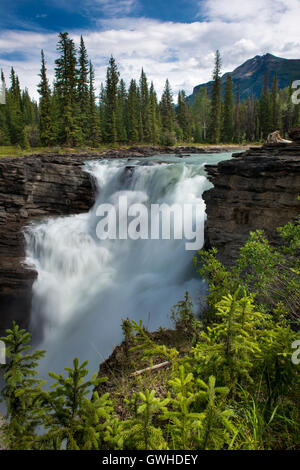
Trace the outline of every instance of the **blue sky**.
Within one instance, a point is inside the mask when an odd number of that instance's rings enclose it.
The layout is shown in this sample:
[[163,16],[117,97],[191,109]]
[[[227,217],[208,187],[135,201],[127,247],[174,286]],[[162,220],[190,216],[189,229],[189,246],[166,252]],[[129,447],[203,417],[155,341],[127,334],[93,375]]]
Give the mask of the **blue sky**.
[[11,64],[15,67],[23,87],[27,87],[32,95],[37,97],[36,86],[39,80],[40,50],[44,49],[47,62],[49,80],[53,80],[54,63],[56,56],[57,32],[68,31],[78,45],[81,33],[85,40],[89,55],[96,68],[96,82],[97,88],[104,79],[108,58],[112,53],[116,58],[122,76],[128,84],[130,78],[139,78],[142,66],[160,94],[168,77],[174,93],[183,88],[189,95],[194,86],[211,78],[215,49],[220,49],[223,60],[223,72],[230,71],[251,57],[268,52],[286,58],[300,58],[300,37],[299,32],[300,0],[252,0],[248,2],[237,0],[54,0],[13,0],[0,2],[0,66],[8,77]]
[[85,29],[94,30],[99,19],[110,18],[125,14],[137,18],[142,17],[154,19],[162,21],[185,22],[190,22],[200,18],[199,13],[199,3],[192,0],[175,0],[171,2],[168,0],[156,0],[130,1],[132,0],[110,1],[84,1],[64,0],[60,1],[54,0],[50,1],[22,0],[15,0],[12,2],[7,2],[0,7],[2,29],[13,29],[30,30],[34,29],[39,31],[43,30],[51,32],[55,32],[63,30]]

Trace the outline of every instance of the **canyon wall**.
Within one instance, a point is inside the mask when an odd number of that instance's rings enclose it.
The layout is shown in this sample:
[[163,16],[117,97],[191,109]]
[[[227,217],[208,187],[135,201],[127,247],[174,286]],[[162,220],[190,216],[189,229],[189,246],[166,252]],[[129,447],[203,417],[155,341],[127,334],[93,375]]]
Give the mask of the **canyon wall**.
[[258,148],[251,148],[246,152],[235,154],[233,159],[221,162],[214,166],[206,165],[208,176],[214,187],[203,194],[206,205],[207,218],[205,231],[206,247],[217,247],[219,254],[219,259],[227,265],[232,264],[239,254],[239,249],[248,240],[249,232],[259,229],[263,229],[271,242],[277,244],[279,237],[276,228],[296,218],[300,211],[300,202],[296,199],[300,194],[300,141],[289,144],[267,144]]
[[216,149],[209,147],[200,148],[194,147],[141,147],[137,146],[127,149],[111,149],[102,153],[89,153],[62,155],[55,154],[0,158],[0,337],[13,319],[22,327],[28,327],[30,317],[32,290],[32,285],[37,275],[34,269],[24,266],[25,251],[24,228],[33,221],[44,217],[66,215],[81,213],[89,210],[94,201],[95,191],[90,175],[82,170],[83,163],[88,160],[107,158],[141,157],[172,153],[209,153],[215,151],[229,151],[237,148],[228,146]]
[[36,156],[32,157],[6,158],[0,159],[0,335],[10,324],[12,318],[23,327],[28,327],[31,303],[31,286],[36,277],[36,272],[23,265],[25,250],[23,230],[30,221],[51,215],[65,215],[87,211],[92,205],[94,198],[94,192],[92,183],[88,174],[82,171],[82,159],[78,157],[73,158],[71,165],[69,157]]
[[[25,249],[24,228],[33,221],[44,217],[75,214],[88,211],[94,202],[95,189],[90,175],[82,170],[83,161],[105,158],[138,157],[172,153],[182,154],[195,153],[210,153],[214,151],[229,151],[235,148],[230,146],[221,148],[180,147],[176,148],[148,147],[136,147],[120,150],[110,150],[104,153],[91,153],[67,155],[37,155],[24,157],[0,159],[0,336],[14,319],[23,327],[28,327],[30,317],[32,286],[37,274],[34,269],[24,266]],[[296,196],[300,194],[300,142],[289,145],[279,144],[266,145],[261,148],[254,148],[236,155],[234,159],[222,162],[215,166],[207,165],[208,176],[215,187],[203,194],[207,206],[206,245],[218,248],[221,260],[230,265],[238,254],[239,249],[248,237],[249,232],[262,227],[275,244],[278,238],[276,227],[284,224],[298,215],[300,204]]]

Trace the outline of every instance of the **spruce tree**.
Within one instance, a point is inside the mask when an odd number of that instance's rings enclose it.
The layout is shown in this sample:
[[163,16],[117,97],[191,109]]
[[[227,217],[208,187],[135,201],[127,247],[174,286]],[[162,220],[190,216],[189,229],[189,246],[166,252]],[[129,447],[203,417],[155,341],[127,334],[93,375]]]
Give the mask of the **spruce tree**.
[[183,139],[185,142],[189,142],[191,139],[192,132],[191,115],[190,108],[186,100],[186,96],[184,91],[182,89],[178,94],[178,102],[176,111],[177,117],[177,121],[182,131],[182,135]]
[[195,127],[194,134],[194,138],[196,142],[205,142],[207,139],[207,133],[209,121],[211,104],[211,101],[208,95],[207,87],[202,87],[196,97],[195,101],[192,106],[192,112],[194,119]]
[[225,91],[224,104],[223,124],[222,127],[222,141],[225,143],[229,143],[233,142],[234,134],[234,105],[233,86],[231,76],[232,75],[228,74],[227,79]]
[[38,86],[38,93],[40,94],[39,111],[39,118],[40,140],[43,145],[47,146],[53,144],[55,139],[55,135],[53,126],[50,105],[51,107],[51,92],[46,73],[46,67],[44,53],[42,49],[41,54],[41,70],[39,75],[41,80]]
[[235,117],[234,132],[234,141],[238,143],[239,141],[240,143],[240,85],[241,84],[237,83],[236,94]]
[[171,133],[174,131],[175,117],[175,112],[172,93],[169,81],[167,78],[161,99],[160,104],[160,114],[161,118],[162,132],[167,132]]
[[274,131],[280,129],[281,125],[280,120],[280,112],[278,94],[278,80],[277,75],[275,72],[274,76],[272,88],[272,127]]
[[150,91],[150,139],[151,143],[156,144],[158,143],[159,139],[159,126],[158,113],[158,109],[157,96],[154,87],[153,82],[151,82]]
[[21,97],[21,92],[18,78],[13,68],[11,68],[10,81],[11,85],[6,97],[7,115],[7,119],[10,137],[11,144],[17,144],[24,148],[26,147],[26,141],[24,129],[24,119],[22,110]]
[[118,91],[119,73],[117,65],[115,59],[111,56],[107,70],[105,92],[105,114],[104,118],[105,134],[105,138],[107,142],[113,143],[117,142],[118,137],[117,126],[118,100]]
[[129,141],[133,142],[137,142],[139,139],[139,97],[138,92],[137,85],[135,80],[131,80],[128,95],[128,135]]
[[209,134],[209,138],[210,142],[218,144],[220,142],[221,132],[221,70],[221,57],[219,52],[217,49],[215,59],[215,66],[213,74],[212,95],[212,104],[210,121]]
[[88,104],[88,112],[87,114],[88,118],[87,122],[88,136],[88,141],[92,147],[97,147],[99,144],[101,139],[100,122],[99,115],[96,104],[95,92],[94,81],[95,79],[93,66],[90,60],[89,65],[89,74],[88,93],[89,97]]
[[272,103],[269,91],[269,76],[267,71],[265,74],[264,89],[261,95],[259,106],[260,125],[261,129],[261,134],[263,139],[266,139],[269,133],[272,132]]
[[89,136],[89,124],[90,102],[89,83],[90,73],[89,62],[86,49],[83,38],[81,35],[80,41],[79,56],[78,63],[79,67],[78,72],[78,76],[77,93],[79,106],[79,110],[80,116],[79,123],[84,140],[88,140]]
[[68,33],[59,33],[59,39],[57,49],[60,54],[59,58],[55,60],[55,79],[56,77],[55,85],[60,116],[59,129],[60,127],[60,141],[68,146],[73,146],[82,142],[82,133],[79,125],[80,117],[80,112],[78,100],[77,86],[78,82],[78,76],[76,54],[75,46],[73,40],[68,37]]
[[105,89],[103,84],[102,82],[100,86],[99,105],[99,113],[100,125],[100,129],[101,137],[103,142],[106,142],[105,127],[105,104],[106,100],[105,95]]
[[247,106],[247,110],[246,131],[246,137],[247,141],[251,141],[255,140],[256,132],[256,105],[255,101],[253,97],[252,98],[248,97]]
[[127,122],[127,94],[126,87],[125,83],[123,79],[121,79],[118,87],[117,106],[117,125],[118,137],[118,141],[123,143],[127,141],[127,128],[126,130]]
[[144,142],[151,142],[150,115],[150,99],[149,94],[148,83],[146,75],[142,69],[139,86],[140,102],[141,122],[143,138]]

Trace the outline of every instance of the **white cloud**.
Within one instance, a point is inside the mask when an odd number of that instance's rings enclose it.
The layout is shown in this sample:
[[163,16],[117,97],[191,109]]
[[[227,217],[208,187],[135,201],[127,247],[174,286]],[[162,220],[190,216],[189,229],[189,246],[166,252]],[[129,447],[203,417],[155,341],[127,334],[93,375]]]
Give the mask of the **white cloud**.
[[93,9],[101,8],[102,13],[108,16],[125,15],[129,15],[133,10],[137,8],[138,4],[137,0],[92,0],[94,1],[86,0],[86,9],[92,8]]
[[[252,0],[246,4],[236,0],[227,1],[221,0],[205,0],[202,4],[202,11],[206,16],[206,21],[189,23],[161,22],[145,18],[128,18],[100,20],[95,31],[69,32],[78,44],[82,32],[91,59],[96,67],[97,86],[105,79],[105,71],[110,53],[115,56],[119,64],[122,77],[129,83],[130,78],[139,78],[142,66],[149,77],[153,81],[160,94],[167,76],[175,93],[182,88],[189,94],[195,85],[210,79],[213,66],[215,49],[220,48],[223,60],[223,72],[230,71],[246,60],[258,54],[269,52],[279,56],[290,58],[300,58],[300,46],[299,27],[300,5],[299,0]],[[0,33],[0,54],[18,52],[24,53],[27,57],[26,61],[14,61],[14,66],[19,74],[22,86],[27,86],[36,97],[36,85],[39,81],[40,49],[44,48],[50,77],[52,81],[56,54],[55,45],[58,37],[52,34],[30,33],[12,31]],[[133,0],[124,0],[123,7],[133,5]],[[2,61],[1,65],[7,70],[10,63]],[[107,0],[98,0],[99,4]],[[122,3],[114,1],[110,4]]]

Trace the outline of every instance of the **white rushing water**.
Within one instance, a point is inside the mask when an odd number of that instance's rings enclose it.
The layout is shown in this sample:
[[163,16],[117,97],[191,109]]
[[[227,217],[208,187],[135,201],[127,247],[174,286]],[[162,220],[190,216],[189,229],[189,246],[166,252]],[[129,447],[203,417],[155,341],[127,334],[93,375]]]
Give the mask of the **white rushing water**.
[[31,328],[38,348],[47,350],[47,357],[41,362],[40,375],[46,377],[49,370],[62,371],[65,366],[70,365],[74,357],[88,361],[91,372],[97,371],[100,363],[122,339],[121,319],[127,317],[137,320],[142,319],[147,328],[153,330],[161,326],[170,326],[170,308],[184,297],[185,290],[190,292],[197,307],[197,296],[205,291],[205,287],[194,271],[191,260],[195,252],[185,250],[186,240],[99,240],[96,235],[96,228],[99,218],[95,213],[99,204],[108,203],[116,205],[120,196],[127,196],[129,203],[197,204],[201,207],[202,221],[200,229],[203,240],[205,208],[201,193],[211,186],[205,175],[204,165],[229,158],[231,154],[197,155],[184,158],[172,156],[162,156],[138,160],[119,160],[87,162],[84,168],[94,177],[97,187],[96,205],[87,213],[65,217],[54,218],[32,224],[26,232],[27,250],[27,263],[36,267],[38,277],[33,287],[33,298]]

